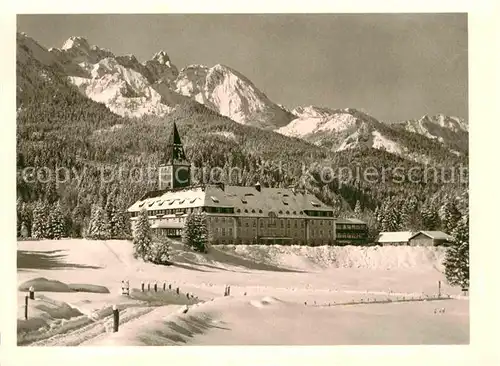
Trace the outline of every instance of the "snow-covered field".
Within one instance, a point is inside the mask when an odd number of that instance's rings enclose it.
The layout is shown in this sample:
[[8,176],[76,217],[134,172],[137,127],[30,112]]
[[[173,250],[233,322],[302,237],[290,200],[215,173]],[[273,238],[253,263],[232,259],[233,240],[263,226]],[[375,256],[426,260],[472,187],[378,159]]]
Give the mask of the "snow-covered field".
[[[133,259],[132,245],[129,241],[46,240],[18,242],[18,284],[40,277],[61,282],[61,288],[91,285],[105,286],[110,293],[70,292],[36,292],[36,299],[29,302],[29,321],[24,320],[24,291],[18,291],[18,344],[57,346],[64,345],[210,345],[249,344],[272,345],[399,344],[467,344],[469,340],[469,300],[459,295],[460,291],[445,284],[441,263],[445,252],[439,248],[399,247],[375,247],[219,246],[213,247],[208,255],[185,251],[178,242],[172,249],[173,266],[158,266]],[[120,329],[118,333],[111,333],[111,305],[117,305],[120,310]],[[133,291],[130,297],[120,295],[122,280],[128,280]],[[447,299],[433,300],[438,292],[438,280],[442,282],[441,293]],[[141,281],[150,286],[151,292],[140,293]],[[223,297],[226,285],[231,285],[230,296]],[[160,292],[152,293],[156,281]],[[188,313],[183,313],[185,304],[189,304]],[[180,294],[174,292],[179,286]]]

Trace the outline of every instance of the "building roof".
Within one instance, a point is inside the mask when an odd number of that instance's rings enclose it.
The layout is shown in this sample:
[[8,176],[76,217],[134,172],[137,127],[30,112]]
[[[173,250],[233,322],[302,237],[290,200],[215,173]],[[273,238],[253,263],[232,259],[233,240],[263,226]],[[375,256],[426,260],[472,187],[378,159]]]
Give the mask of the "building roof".
[[422,234],[432,239],[442,240],[446,240],[449,241],[453,240],[453,237],[441,231],[420,231],[416,233],[409,239],[411,239],[415,237],[420,234]]
[[186,208],[203,206],[208,207],[221,207],[234,208],[236,214],[254,216],[268,216],[271,211],[278,215],[297,216],[303,216],[305,210],[326,211],[332,211],[332,208],[319,201],[316,197],[308,193],[301,193],[292,189],[280,188],[271,188],[261,187],[259,191],[256,187],[221,185],[205,185],[188,187],[181,189],[165,191],[156,191],[146,195],[140,200],[134,203],[127,211],[132,212],[141,211],[144,207],[148,210],[156,210]]
[[404,242],[408,242],[411,237],[412,237],[413,233],[410,231],[403,231],[399,232],[381,232],[378,237],[377,242],[382,243],[389,243]]

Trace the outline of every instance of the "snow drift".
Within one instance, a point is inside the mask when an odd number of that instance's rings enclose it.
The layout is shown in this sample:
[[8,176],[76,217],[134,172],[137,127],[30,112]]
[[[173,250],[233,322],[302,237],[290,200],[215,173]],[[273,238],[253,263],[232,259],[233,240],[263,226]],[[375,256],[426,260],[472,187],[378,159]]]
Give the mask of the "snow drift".
[[447,248],[439,247],[379,246],[370,247],[348,246],[341,247],[333,246],[321,246],[315,247],[299,246],[259,245],[218,245],[216,249],[257,262],[284,268],[291,268],[301,270],[317,270],[331,268],[351,268],[384,269],[412,268],[425,269],[434,268],[443,271],[442,263]]

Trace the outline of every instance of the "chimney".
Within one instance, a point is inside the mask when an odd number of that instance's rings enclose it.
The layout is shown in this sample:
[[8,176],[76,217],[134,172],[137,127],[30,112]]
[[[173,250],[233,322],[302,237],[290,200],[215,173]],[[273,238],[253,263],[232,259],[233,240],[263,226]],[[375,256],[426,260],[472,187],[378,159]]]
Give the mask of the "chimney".
[[259,192],[261,192],[261,186],[259,182],[258,181],[255,185],[256,190]]

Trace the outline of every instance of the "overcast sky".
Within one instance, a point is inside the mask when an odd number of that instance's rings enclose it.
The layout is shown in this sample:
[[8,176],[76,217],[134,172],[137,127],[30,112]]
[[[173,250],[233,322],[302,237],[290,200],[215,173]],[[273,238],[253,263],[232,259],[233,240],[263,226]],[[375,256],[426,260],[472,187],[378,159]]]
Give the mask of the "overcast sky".
[[272,100],[289,108],[312,105],[334,108],[358,108],[383,121],[395,121],[420,117],[425,114],[443,113],[464,118],[468,117],[467,16],[463,14],[347,14],[274,15],[194,15],[18,15],[18,30],[26,33],[47,48],[60,46],[71,36],[84,36],[92,44],[109,49],[118,55],[133,54],[141,61],[151,58],[157,51],[164,50],[179,69],[190,64],[202,64],[210,66],[220,63],[232,67],[245,75]]

